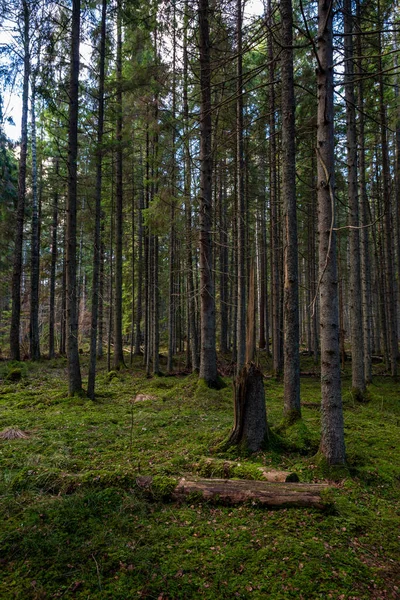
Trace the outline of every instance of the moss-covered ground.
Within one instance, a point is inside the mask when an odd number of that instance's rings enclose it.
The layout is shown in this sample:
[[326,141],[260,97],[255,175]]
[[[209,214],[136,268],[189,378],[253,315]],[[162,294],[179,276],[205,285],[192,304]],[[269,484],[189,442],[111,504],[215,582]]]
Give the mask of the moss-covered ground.
[[[350,377],[344,376],[343,391],[349,475],[333,487],[335,510],[326,513],[311,509],[268,510],[254,506],[228,507],[193,502],[178,505],[164,500],[161,482],[192,473],[206,456],[239,461],[245,477],[257,472],[251,465],[265,465],[297,471],[301,481],[321,481],[323,477],[314,458],[319,444],[319,380],[306,358],[301,368],[309,375],[302,378],[303,422],[285,430],[282,426],[283,383],[266,378],[267,418],[284,443],[271,451],[252,456],[239,456],[233,447],[224,453],[218,450],[233,424],[232,381],[220,390],[208,390],[192,375],[145,379],[139,357],[131,368],[109,377],[102,362],[99,371],[96,402],[67,396],[67,376],[64,358],[36,363],[0,364],[0,431],[13,426],[29,433],[28,439],[0,440],[0,598],[162,599],[219,598],[301,599],[324,598],[343,599],[400,598],[400,386],[387,377],[377,375],[369,389],[369,402],[360,404],[352,397]],[[157,476],[161,493],[152,498],[144,497],[134,485],[137,474]],[[19,368],[18,378],[8,375]],[[82,355],[84,376],[87,358]],[[132,402],[139,393],[141,400]]]

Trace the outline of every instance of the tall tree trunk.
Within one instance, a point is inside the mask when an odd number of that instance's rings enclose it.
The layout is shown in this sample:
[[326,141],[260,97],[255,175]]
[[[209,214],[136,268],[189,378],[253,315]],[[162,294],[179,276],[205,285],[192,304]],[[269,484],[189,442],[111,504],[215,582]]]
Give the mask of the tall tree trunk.
[[58,198],[59,194],[58,190],[59,166],[59,157],[55,157],[55,186],[53,200],[52,234],[51,241],[51,260],[50,283],[49,317],[49,359],[54,358],[55,354],[55,294],[56,272],[57,258],[58,254],[57,249],[57,238],[58,216]]
[[100,260],[101,244],[101,206],[102,184],[103,131],[104,127],[104,90],[105,68],[106,20],[107,0],[102,0],[100,43],[100,57],[99,72],[98,95],[97,149],[96,158],[96,178],[95,201],[95,225],[93,255],[93,261],[91,323],[90,350],[87,396],[93,400],[95,397],[95,378],[96,372],[98,313],[99,301]]
[[[357,35],[357,54],[359,58],[357,68],[358,83],[357,88],[357,101],[359,109],[358,120],[359,162],[359,188],[360,222],[361,276],[362,300],[363,336],[364,352],[364,375],[366,384],[372,383],[372,362],[371,358],[372,350],[372,311],[371,288],[370,260],[369,251],[369,232],[367,226],[369,219],[368,201],[366,179],[364,108],[364,88],[362,74],[362,52],[361,35]],[[357,16],[359,33],[361,30],[361,25],[360,2],[357,0]]]
[[111,164],[111,200],[110,223],[109,252],[110,273],[109,276],[109,289],[108,312],[108,323],[107,346],[107,370],[110,371],[111,367],[111,344],[113,324],[113,280],[114,272],[113,268],[114,262],[113,251],[114,229],[114,222],[115,218],[114,211],[114,154],[112,151]]
[[60,327],[60,342],[59,349],[60,355],[65,356],[66,354],[66,318],[67,314],[66,299],[66,225],[64,225],[63,230],[63,241],[62,246],[63,250],[62,265],[62,276],[61,299],[61,304]]
[[270,175],[270,199],[271,229],[271,265],[272,287],[272,340],[273,370],[276,377],[280,376],[282,368],[281,346],[280,308],[281,298],[280,292],[281,286],[280,276],[279,241],[278,207],[277,184],[277,173],[276,158],[277,150],[276,145],[275,112],[274,66],[273,53],[272,23],[273,23],[271,0],[268,0],[268,18],[270,30],[268,36],[269,83],[269,109],[270,113],[269,120],[269,137]]
[[352,383],[353,393],[356,398],[362,400],[366,391],[364,368],[364,355],[361,297],[360,250],[359,215],[358,180],[356,120],[355,103],[354,77],[353,40],[353,21],[351,0],[344,0],[343,10],[344,16],[345,81],[347,152],[348,193],[348,199],[350,211],[349,220],[350,229],[349,234],[350,240],[350,292],[349,297],[350,305],[351,346],[352,368]]
[[105,250],[104,237],[104,214],[102,211],[101,220],[100,245],[100,261],[99,284],[99,295],[98,318],[98,325],[97,348],[97,358],[99,359],[103,357],[103,343],[104,315],[104,291],[105,287],[104,284],[105,280],[104,273],[104,254]]
[[238,303],[237,316],[237,376],[245,363],[246,341],[246,260],[245,251],[246,219],[245,202],[244,179],[244,153],[243,130],[243,95],[242,40],[242,0],[237,0],[236,7],[237,14],[236,19],[237,59],[237,84],[236,93],[237,97],[236,108],[236,147],[237,155],[236,159],[237,181],[236,189],[237,199],[237,256],[238,279],[237,298]]
[[[391,179],[387,136],[386,109],[384,93],[383,70],[381,51],[381,33],[379,33],[379,57],[378,61],[380,118],[382,158],[383,191],[384,211],[384,247],[385,269],[385,279],[387,298],[387,315],[388,319],[387,326],[389,341],[390,361],[391,373],[393,377],[397,376],[398,341],[397,336],[397,317],[395,291],[394,282],[395,282],[393,264],[392,212],[391,191]],[[379,21],[383,24],[379,16]]]
[[69,395],[82,394],[82,385],[79,356],[78,341],[78,329],[76,253],[77,243],[77,167],[78,145],[78,113],[79,91],[79,49],[80,27],[80,0],[73,0],[71,40],[71,67],[69,89],[69,124],[68,147],[68,186],[67,209],[67,221],[66,270],[67,310],[67,351],[69,382]]
[[31,237],[31,282],[30,305],[30,359],[35,361],[40,359],[39,319],[39,287],[40,265],[40,249],[39,226],[38,176],[37,163],[36,117],[35,107],[36,95],[36,75],[33,75],[31,89],[31,137],[32,159],[32,214]]
[[295,153],[295,104],[293,74],[293,44],[292,31],[293,25],[291,0],[281,0],[280,7],[281,12],[282,42],[281,64],[282,128],[282,185],[284,228],[285,237],[284,242],[284,411],[285,419],[290,423],[301,418],[300,397],[299,325],[298,270],[298,253],[296,192]]
[[325,0],[318,0],[318,61],[317,76],[318,98],[317,129],[318,200],[319,252],[319,273],[321,352],[321,435],[320,452],[329,465],[342,465],[345,461],[344,429],[341,390],[339,344],[338,295],[336,253],[335,215],[334,185],[334,122],[333,99],[333,39],[332,30],[333,12],[332,3]]
[[199,0],[198,14],[199,18],[200,75],[201,98],[200,115],[200,209],[200,238],[199,243],[200,255],[201,341],[200,376],[209,387],[218,387],[218,377],[216,359],[215,321],[215,309],[214,288],[212,270],[212,242],[211,238],[212,216],[212,148],[211,93],[211,72],[209,26],[209,7],[208,0]]
[[[142,301],[143,271],[143,222],[142,213],[144,206],[143,178],[141,175],[141,186],[139,194],[139,208],[137,221],[138,237],[138,248],[137,252],[138,258],[137,289],[136,318],[135,352],[135,354],[140,355],[141,353],[141,337]],[[142,161],[140,158],[140,172],[142,176]]]
[[228,342],[228,235],[227,231],[228,225],[227,215],[226,180],[226,167],[225,162],[221,165],[220,182],[219,209],[219,220],[220,226],[219,245],[220,243],[219,254],[220,286],[220,352],[224,354],[228,353],[229,349]]
[[20,347],[19,343],[20,329],[21,297],[22,259],[24,221],[25,209],[26,183],[27,158],[28,140],[28,112],[29,90],[30,64],[30,39],[29,22],[30,16],[28,2],[27,0],[22,0],[23,16],[24,71],[23,82],[21,133],[18,185],[18,197],[16,217],[16,227],[12,283],[12,309],[10,333],[10,358],[13,360],[20,360]]
[[116,195],[115,256],[115,291],[114,314],[114,348],[113,365],[116,370],[125,365],[123,351],[122,326],[122,249],[123,227],[123,159],[122,136],[122,109],[122,11],[121,0],[117,1],[117,48],[116,71],[117,84],[116,103],[117,116],[116,129]]
[[131,320],[131,333],[130,356],[130,365],[132,368],[133,362],[134,347],[135,337],[135,322],[136,318],[135,301],[135,209],[136,187],[135,167],[134,158],[135,147],[134,132],[132,135],[132,145],[133,149],[132,158],[132,185],[131,208],[131,233],[132,245],[131,268]]
[[176,258],[175,221],[175,204],[176,174],[176,136],[175,129],[176,125],[175,121],[176,117],[176,29],[177,25],[176,20],[176,5],[175,0],[173,0],[173,34],[172,83],[172,154],[171,177],[171,195],[170,218],[169,262],[169,289],[168,312],[168,348],[167,371],[172,373],[173,367],[173,358],[176,348],[176,330],[175,326],[176,318],[176,301],[175,262]]
[[188,315],[190,338],[192,372],[198,372],[200,367],[199,360],[200,355],[198,333],[196,303],[196,295],[194,281],[193,246],[192,210],[191,205],[191,191],[192,187],[191,174],[190,136],[189,119],[188,88],[188,25],[189,16],[188,13],[188,0],[185,0],[185,16],[184,37],[183,60],[183,108],[184,130],[185,134],[184,139],[185,164],[184,179],[185,213],[185,240],[187,281],[188,293]]

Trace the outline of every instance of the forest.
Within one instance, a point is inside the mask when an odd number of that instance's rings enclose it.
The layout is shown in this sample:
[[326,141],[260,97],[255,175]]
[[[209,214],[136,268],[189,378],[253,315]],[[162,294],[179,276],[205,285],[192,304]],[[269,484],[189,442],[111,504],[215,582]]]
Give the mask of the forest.
[[71,0],[0,0],[0,512],[0,597],[5,598],[298,598],[371,599],[400,598],[400,390],[399,381],[400,293],[400,21],[397,2],[385,0]]

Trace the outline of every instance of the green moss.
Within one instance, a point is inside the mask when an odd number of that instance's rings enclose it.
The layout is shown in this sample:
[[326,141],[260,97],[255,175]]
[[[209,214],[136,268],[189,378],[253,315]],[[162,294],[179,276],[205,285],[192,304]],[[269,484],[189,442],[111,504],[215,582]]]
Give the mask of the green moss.
[[168,499],[171,495],[173,491],[176,487],[178,482],[175,478],[158,475],[158,476],[153,477],[150,490],[152,498],[155,500],[159,500]]
[[349,470],[347,464],[334,464],[336,465],[329,464],[324,455],[319,451],[312,461],[316,464],[317,468],[316,474],[322,478],[327,479],[333,481],[339,481],[344,479],[349,476]]
[[19,368],[13,368],[7,373],[6,378],[5,376],[6,381],[10,381],[14,382],[19,381],[22,379],[22,370]]
[[[233,423],[233,396],[231,386],[216,391],[201,386],[196,375],[145,379],[140,357],[134,357],[134,367],[108,382],[105,360],[100,362],[96,387],[101,403],[68,397],[65,359],[13,365],[26,373],[20,382],[0,385],[0,430],[14,424],[34,435],[20,442],[0,440],[0,530],[0,598],[40,598],[44,597],[109,598],[153,597],[218,599],[239,597],[281,600],[288,598],[364,598],[396,596],[399,518],[400,409],[397,384],[387,377],[374,377],[368,404],[351,401],[351,377],[343,378],[345,434],[349,466],[352,473],[322,496],[329,509],[323,512],[304,508],[271,511],[252,504],[230,507],[207,503],[196,495],[179,504],[164,501],[179,478],[192,476],[217,439],[225,439]],[[309,432],[302,431],[299,423],[282,430],[283,384],[268,378],[267,391],[268,420],[271,425],[271,447],[245,460],[235,446],[213,459],[219,464],[203,476],[222,476],[227,457],[235,462],[229,477],[258,478],[257,465],[296,472],[302,481],[319,481],[329,474],[310,458],[302,439],[320,440],[320,414],[314,407],[320,404],[320,383],[317,377],[302,378],[303,422]],[[141,494],[135,485],[138,474],[158,478],[156,496]],[[136,394],[152,395],[152,401],[131,403]],[[262,353],[263,369],[270,374],[271,360]],[[82,373],[87,373],[88,355],[82,357]],[[2,381],[8,364],[0,363]],[[306,358],[303,369],[310,370]]]
[[318,448],[319,440],[317,436],[308,428],[304,420],[297,420],[289,423],[285,418],[274,431],[279,437],[279,441],[282,448],[294,452],[298,452],[305,455],[316,452]]
[[107,378],[110,383],[113,379],[118,379],[118,371],[114,370],[112,370],[107,373]]

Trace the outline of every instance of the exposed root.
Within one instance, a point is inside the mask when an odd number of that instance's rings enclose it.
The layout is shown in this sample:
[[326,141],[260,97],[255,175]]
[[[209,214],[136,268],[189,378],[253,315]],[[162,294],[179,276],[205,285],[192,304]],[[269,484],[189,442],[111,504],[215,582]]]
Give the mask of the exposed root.
[[29,432],[25,432],[19,429],[19,428],[8,427],[1,432],[0,433],[0,439],[8,440],[21,439],[26,439],[30,437],[30,436]]

